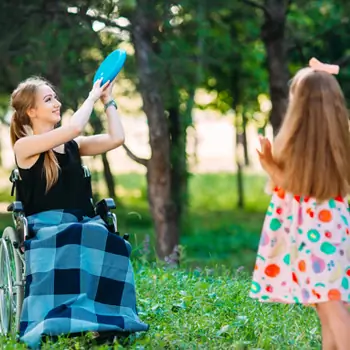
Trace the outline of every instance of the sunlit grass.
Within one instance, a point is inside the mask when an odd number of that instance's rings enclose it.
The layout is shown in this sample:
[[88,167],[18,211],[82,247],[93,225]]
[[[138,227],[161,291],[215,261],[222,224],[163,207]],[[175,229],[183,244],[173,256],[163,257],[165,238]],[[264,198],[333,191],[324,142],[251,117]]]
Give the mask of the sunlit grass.
[[[292,306],[272,304],[266,304],[262,305],[248,297],[250,282],[249,276],[223,268],[197,270],[190,272],[182,269],[170,270],[154,264],[142,264],[136,263],[136,272],[139,314],[142,320],[150,325],[150,330],[129,339],[129,344],[124,344],[124,348],[137,349],[252,349],[278,350],[283,349],[320,349],[320,337],[318,321],[313,309],[300,306]],[[67,339],[62,338],[58,343],[46,343],[43,349],[95,349],[89,338]],[[25,348],[16,346],[14,341],[0,338],[0,348],[4,349]],[[114,344],[113,347],[100,347],[100,349],[119,349],[123,348],[121,344]]]

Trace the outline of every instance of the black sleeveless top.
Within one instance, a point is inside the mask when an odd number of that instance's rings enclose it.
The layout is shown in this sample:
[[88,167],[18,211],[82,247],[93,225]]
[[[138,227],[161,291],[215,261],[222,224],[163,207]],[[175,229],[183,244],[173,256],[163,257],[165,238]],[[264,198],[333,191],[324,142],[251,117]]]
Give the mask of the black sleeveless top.
[[46,177],[43,169],[45,153],[40,154],[39,158],[31,168],[27,169],[18,168],[21,180],[17,181],[16,185],[17,195],[16,193],[17,200],[22,201],[26,216],[45,211],[55,209],[77,210],[82,211],[84,215],[93,216],[93,206],[91,200],[91,184],[90,179],[84,178],[84,169],[83,171],[78,144],[73,140],[68,142],[64,145],[65,153],[54,152],[60,166],[60,171],[58,180],[46,194]]

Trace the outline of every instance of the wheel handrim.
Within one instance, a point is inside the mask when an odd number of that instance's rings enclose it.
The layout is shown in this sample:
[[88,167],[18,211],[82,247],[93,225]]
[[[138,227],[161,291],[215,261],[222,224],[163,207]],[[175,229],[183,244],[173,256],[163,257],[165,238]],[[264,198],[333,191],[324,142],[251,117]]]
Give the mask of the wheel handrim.
[[14,304],[13,289],[13,282],[11,276],[11,265],[8,248],[6,243],[3,237],[0,242],[0,322],[0,326],[2,334],[7,335],[11,329],[12,315],[12,309]]
[[14,331],[17,329],[16,318],[13,316],[16,315],[16,311],[18,306],[17,303],[17,298],[16,298],[18,290],[16,276],[17,272],[16,271],[16,265],[15,258],[16,260],[15,254],[16,254],[14,246],[9,237],[4,237],[4,239],[7,245],[7,249],[9,254],[10,269],[12,285],[12,310],[10,330]]

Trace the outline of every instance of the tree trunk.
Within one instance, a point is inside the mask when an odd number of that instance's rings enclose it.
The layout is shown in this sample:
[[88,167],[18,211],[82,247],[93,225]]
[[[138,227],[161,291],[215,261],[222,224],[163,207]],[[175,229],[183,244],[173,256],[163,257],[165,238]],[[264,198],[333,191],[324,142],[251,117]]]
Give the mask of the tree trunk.
[[168,109],[169,115],[169,124],[171,140],[171,183],[173,200],[174,200],[179,218],[179,222],[182,222],[182,217],[186,212],[188,201],[188,174],[187,167],[186,136],[187,127],[186,116],[180,115],[179,106],[173,107]]
[[267,57],[267,63],[269,74],[269,78],[270,96],[272,104],[272,108],[270,116],[270,120],[275,135],[278,132],[286,111],[288,100],[288,83],[289,75],[287,59],[286,55],[285,28],[287,17],[287,12],[288,8],[287,1],[275,0],[265,0],[264,23],[261,30],[261,37],[265,46]]
[[[241,101],[241,90],[240,86],[241,78],[240,70],[233,70],[230,82],[231,82],[232,108],[235,112],[234,128],[235,132],[235,160],[237,168],[237,191],[238,197],[237,204],[238,208],[243,209],[244,207],[244,193],[243,180],[244,176],[243,171],[244,163],[248,161],[248,153],[246,141],[247,141],[246,134],[246,119],[244,107],[242,113],[242,124],[240,124],[240,120],[239,115],[241,107],[239,108]],[[236,61],[236,66],[239,68],[242,60],[241,55],[232,57],[235,63]],[[234,31],[231,34],[232,39],[234,36]],[[242,151],[242,146],[243,148],[243,154]]]
[[151,150],[151,157],[147,163],[148,198],[151,212],[155,225],[157,244],[156,248],[159,258],[166,260],[177,248],[179,241],[179,228],[178,215],[175,204],[172,199],[171,182],[170,142],[168,122],[165,115],[164,109],[164,105],[157,77],[155,64],[152,60],[154,56],[152,45],[152,39],[155,33],[156,25],[154,2],[150,0],[137,0],[136,8],[132,21],[132,39],[134,46],[139,79],[139,88],[143,101],[143,107],[148,120],[149,130],[149,139]]
[[244,154],[244,164],[245,166],[249,166],[250,163],[249,158],[248,148],[247,129],[247,117],[244,111],[243,110],[242,117],[242,139]]
[[112,173],[106,153],[105,153],[101,155],[101,156],[103,164],[103,171],[106,184],[108,192],[108,196],[111,198],[116,199],[115,184],[114,178]]
[[238,162],[237,160],[237,186],[238,196],[237,205],[239,209],[244,209],[244,195],[243,172],[243,167],[239,160]]
[[171,138],[171,145],[170,149],[171,155],[171,180],[172,196],[180,219],[182,213],[183,201],[183,181],[187,179],[184,178],[184,171],[183,167],[182,156],[183,149],[182,145],[181,124],[179,108],[177,105],[168,109],[169,115],[169,130]]
[[238,196],[237,205],[239,209],[243,209],[244,207],[244,189],[243,178],[244,180],[243,167],[244,167],[242,159],[244,154],[242,154],[242,148],[244,147],[243,134],[239,133],[239,129],[236,124],[236,155],[237,177],[237,192]]

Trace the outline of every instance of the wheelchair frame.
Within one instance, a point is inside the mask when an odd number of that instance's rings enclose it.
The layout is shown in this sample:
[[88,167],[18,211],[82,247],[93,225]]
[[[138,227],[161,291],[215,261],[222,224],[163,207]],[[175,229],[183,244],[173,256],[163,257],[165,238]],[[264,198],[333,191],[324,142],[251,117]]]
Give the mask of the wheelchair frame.
[[[29,237],[28,226],[28,222],[25,216],[22,202],[17,199],[8,206],[7,211],[12,213],[12,217],[15,228],[10,226],[6,227],[0,240],[0,334],[5,335],[16,335],[19,331],[20,320],[24,296],[25,284],[24,240]],[[94,205],[95,214],[100,216],[106,224],[108,231],[119,235],[117,224],[117,216],[110,211],[117,208],[112,198],[106,198],[101,200]],[[82,165],[87,188],[91,197],[90,199],[93,204],[91,186],[91,174],[87,166]],[[11,174],[10,181],[14,184],[10,195],[13,195],[14,190],[18,181],[21,181],[18,169],[14,169]],[[129,234],[123,236],[124,240],[129,240]],[[18,197],[18,192],[15,196]]]

